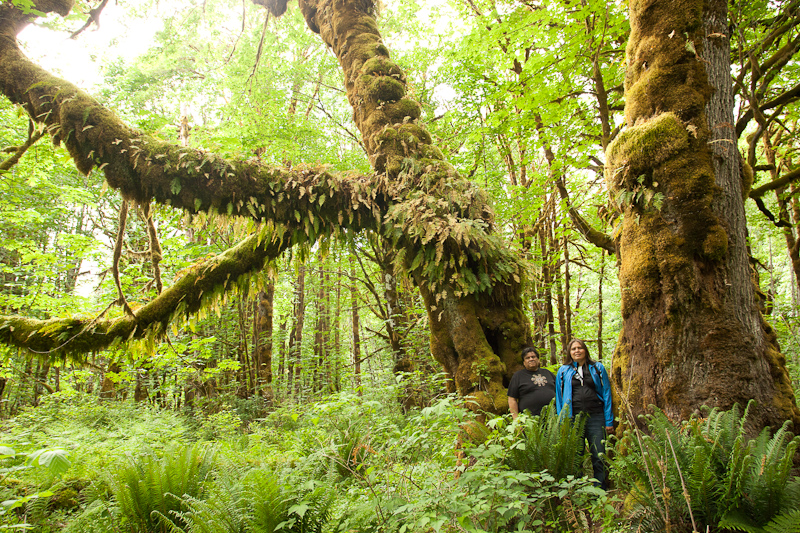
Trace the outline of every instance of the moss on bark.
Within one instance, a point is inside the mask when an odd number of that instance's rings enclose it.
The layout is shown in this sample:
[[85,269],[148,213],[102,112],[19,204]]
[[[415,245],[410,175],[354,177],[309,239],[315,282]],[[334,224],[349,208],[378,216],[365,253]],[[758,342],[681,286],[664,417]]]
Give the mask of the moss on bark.
[[[631,0],[630,7],[632,30],[627,50],[626,95],[626,120],[629,128],[607,150],[606,182],[625,215],[620,243],[620,281],[623,297],[623,329],[616,349],[611,376],[621,403],[635,416],[656,405],[673,418],[685,418],[703,404],[723,408],[757,399],[756,426],[778,425],[788,418],[800,424],[800,416],[775,339],[764,327],[753,297],[751,277],[739,273],[735,266],[746,262],[746,248],[733,238],[744,230],[743,204],[731,204],[742,213],[738,218],[728,216],[719,197],[742,198],[738,182],[733,191],[716,172],[709,145],[711,136],[706,106],[713,93],[702,57],[706,10],[712,4],[701,0],[673,1]],[[662,196],[661,206],[635,201],[646,187]]]

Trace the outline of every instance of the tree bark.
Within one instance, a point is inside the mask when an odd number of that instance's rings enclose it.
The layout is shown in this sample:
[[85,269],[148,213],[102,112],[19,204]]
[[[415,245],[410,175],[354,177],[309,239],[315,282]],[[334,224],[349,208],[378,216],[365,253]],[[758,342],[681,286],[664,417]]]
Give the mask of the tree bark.
[[624,218],[619,248],[623,327],[614,356],[611,379],[619,402],[634,417],[655,405],[673,419],[686,418],[702,405],[726,408],[754,399],[758,402],[750,420],[756,427],[775,426],[788,419],[800,424],[800,417],[783,356],[778,349],[775,333],[760,315],[747,251],[742,183],[734,128],[728,39],[711,36],[728,33],[725,1],[697,2],[634,0],[630,2],[631,34],[627,50],[626,109],[627,128],[607,150],[606,179],[613,198],[618,198]]
[[299,397],[302,390],[302,340],[305,316],[305,267],[301,265],[298,269],[298,272],[295,284],[295,289],[293,309],[293,325],[289,336],[287,354],[287,393]]
[[352,254],[350,257],[350,272],[351,276],[350,287],[351,321],[352,340],[351,349],[353,366],[354,386],[356,388],[358,395],[362,395],[361,368],[361,364],[362,360],[361,355],[360,323],[359,310],[359,299],[355,281],[356,277],[355,262]]
[[271,400],[273,396],[272,386],[273,323],[275,282],[270,280],[258,295],[257,332],[256,352],[258,388],[259,392],[264,398]]
[[316,392],[323,390],[329,382],[330,375],[328,363],[330,356],[328,349],[328,341],[330,330],[328,319],[330,301],[328,287],[328,275],[324,272],[322,263],[319,264],[318,271],[318,275],[317,280],[319,284],[315,302],[316,310],[316,318],[314,338],[314,359],[312,383],[313,390]]

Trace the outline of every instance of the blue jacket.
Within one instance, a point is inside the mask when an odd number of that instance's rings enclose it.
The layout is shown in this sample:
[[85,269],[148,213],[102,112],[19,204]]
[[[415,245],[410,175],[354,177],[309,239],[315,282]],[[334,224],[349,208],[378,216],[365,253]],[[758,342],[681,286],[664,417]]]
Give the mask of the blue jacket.
[[[604,406],[604,411],[605,425],[609,427],[613,426],[614,419],[612,405],[612,399],[610,383],[607,373],[602,363],[597,362],[584,365],[587,367],[596,387],[597,393]],[[577,371],[577,364],[573,362],[567,365],[562,365],[557,372],[556,381],[556,408],[559,415],[563,408],[567,408],[566,415],[571,416],[570,408],[572,401],[572,379]]]

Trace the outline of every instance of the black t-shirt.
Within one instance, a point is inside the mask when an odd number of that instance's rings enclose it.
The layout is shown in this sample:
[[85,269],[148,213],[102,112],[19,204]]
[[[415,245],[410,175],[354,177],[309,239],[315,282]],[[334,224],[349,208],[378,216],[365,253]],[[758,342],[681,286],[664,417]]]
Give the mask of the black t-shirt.
[[540,414],[543,407],[551,402],[555,397],[555,377],[552,372],[543,368],[541,368],[534,372],[524,369],[519,370],[513,375],[508,388],[508,396],[518,400],[520,413],[526,409],[534,416]]
[[573,375],[572,382],[572,406],[573,414],[581,412],[586,412],[591,415],[603,414],[604,410],[603,402],[599,397],[596,390],[596,386],[590,374],[588,366],[584,365],[583,370],[583,380],[580,379],[577,372]]

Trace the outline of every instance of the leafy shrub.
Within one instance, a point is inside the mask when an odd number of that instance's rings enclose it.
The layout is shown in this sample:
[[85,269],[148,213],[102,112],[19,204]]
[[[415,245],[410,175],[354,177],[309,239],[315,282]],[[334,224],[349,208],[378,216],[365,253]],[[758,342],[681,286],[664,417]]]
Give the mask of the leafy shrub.
[[[695,417],[679,425],[672,423],[663,412],[655,408],[655,414],[645,417],[649,434],[629,429],[618,445],[625,451],[616,455],[611,471],[619,486],[629,491],[629,518],[643,531],[719,531],[723,530],[800,532],[798,501],[800,497],[800,479],[791,475],[792,459],[800,441],[800,437],[791,438],[787,423],[772,435],[766,427],[756,439],[748,439],[745,428],[750,403],[742,415],[736,405],[730,411],[710,410],[704,419]],[[786,523],[794,524],[789,530],[784,527]]]
[[[0,467],[0,486],[5,486],[7,477],[12,473],[20,473],[38,466],[48,474],[45,486],[50,486],[48,490],[37,490],[20,483],[12,490],[3,490],[0,508],[0,530],[10,527],[19,528],[29,528],[28,520],[41,518],[46,515],[48,508],[57,505],[62,497],[62,503],[70,498],[64,498],[65,484],[59,480],[62,474],[70,468],[69,453],[61,449],[40,449],[30,453],[18,452],[7,446],[0,445],[0,464],[9,465]],[[72,490],[76,498],[78,493]]]
[[226,409],[205,416],[201,424],[200,433],[203,440],[225,440],[232,439],[237,436],[241,435],[242,421],[235,411]]

